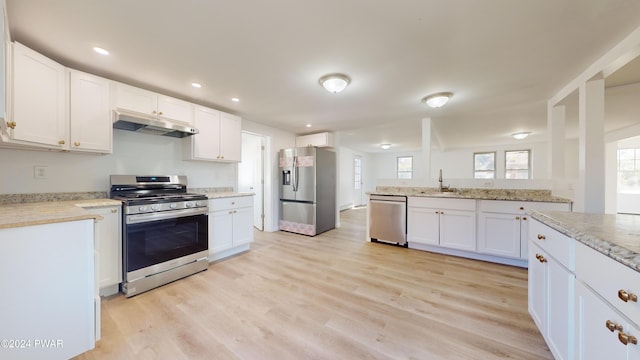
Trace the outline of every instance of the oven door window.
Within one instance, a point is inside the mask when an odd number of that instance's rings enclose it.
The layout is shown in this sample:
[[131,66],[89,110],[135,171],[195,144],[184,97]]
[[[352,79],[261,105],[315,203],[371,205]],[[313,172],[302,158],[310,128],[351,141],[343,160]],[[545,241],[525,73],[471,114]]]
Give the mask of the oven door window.
[[126,271],[130,272],[167,261],[208,249],[208,219],[207,215],[191,216],[126,225]]

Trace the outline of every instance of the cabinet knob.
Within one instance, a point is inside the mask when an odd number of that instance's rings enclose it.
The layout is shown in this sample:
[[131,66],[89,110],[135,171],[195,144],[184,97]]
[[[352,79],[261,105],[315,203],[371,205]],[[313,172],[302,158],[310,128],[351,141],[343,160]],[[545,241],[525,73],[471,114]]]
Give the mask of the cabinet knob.
[[117,209],[111,209],[111,213],[117,213]]
[[622,325],[610,320],[607,320],[605,324],[605,325],[611,332],[618,331],[622,331],[623,329]]
[[515,218],[516,220],[520,220],[520,216],[516,216]]
[[157,115],[163,115],[163,112],[161,111],[157,113],[159,114]]
[[620,330],[618,334],[618,338],[621,343],[625,345],[627,345],[630,343],[636,345],[637,345],[637,338],[628,334],[627,334]]
[[545,240],[546,238],[544,235],[540,234],[537,235],[538,240]]
[[525,220],[526,222],[527,218],[526,216],[521,218],[523,219],[521,220]]
[[547,261],[547,260],[543,255],[537,254],[536,255],[536,260],[537,258],[540,263],[546,263]]
[[8,125],[6,126],[12,129],[15,129],[16,125],[16,122],[14,121],[9,122],[5,123]]
[[158,111],[154,110],[153,109],[152,114],[157,114],[157,112]]
[[519,210],[524,210],[524,207],[519,207]]
[[219,158],[224,159],[224,156],[222,156]]
[[235,202],[233,201],[230,203],[233,205],[235,205]]
[[74,146],[78,147],[79,145],[80,147],[80,142],[74,142]]
[[60,140],[59,139],[58,144],[63,145],[65,144],[65,140]]
[[622,301],[627,302],[629,301],[636,302],[638,301],[638,298],[636,294],[626,292],[626,291],[622,289],[618,291],[618,296]]

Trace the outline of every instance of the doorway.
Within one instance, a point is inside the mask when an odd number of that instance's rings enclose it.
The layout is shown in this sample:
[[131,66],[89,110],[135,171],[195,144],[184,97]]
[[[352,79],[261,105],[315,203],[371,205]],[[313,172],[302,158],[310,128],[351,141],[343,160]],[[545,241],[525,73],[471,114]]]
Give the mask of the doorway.
[[258,134],[242,131],[242,152],[241,161],[238,165],[238,191],[254,193],[254,227],[261,231],[264,231],[264,192],[265,148],[265,137]]
[[353,202],[355,207],[361,206],[365,204],[362,177],[363,179],[362,172],[363,167],[362,161],[362,157],[359,155],[355,155],[354,158],[354,200]]

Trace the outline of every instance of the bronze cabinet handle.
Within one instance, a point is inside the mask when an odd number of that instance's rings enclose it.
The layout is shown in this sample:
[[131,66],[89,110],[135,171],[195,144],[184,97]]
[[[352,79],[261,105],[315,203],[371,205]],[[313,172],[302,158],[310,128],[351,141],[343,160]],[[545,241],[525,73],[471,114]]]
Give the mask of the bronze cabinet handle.
[[8,127],[12,129],[15,129],[16,125],[16,122],[14,121],[10,121],[12,122],[6,122],[7,126]]
[[545,240],[546,238],[544,235],[540,234],[538,234],[537,237],[539,240]]
[[611,332],[618,331],[622,331],[623,329],[622,325],[621,325],[610,320],[607,320],[605,324],[605,325]]
[[636,345],[637,345],[637,338],[631,335],[627,334],[620,330],[618,334],[618,338],[621,343],[625,345],[627,345],[630,343]]
[[618,296],[622,301],[627,302],[629,301],[636,302],[638,301],[638,298],[636,294],[626,292],[625,290],[621,289],[618,292]]

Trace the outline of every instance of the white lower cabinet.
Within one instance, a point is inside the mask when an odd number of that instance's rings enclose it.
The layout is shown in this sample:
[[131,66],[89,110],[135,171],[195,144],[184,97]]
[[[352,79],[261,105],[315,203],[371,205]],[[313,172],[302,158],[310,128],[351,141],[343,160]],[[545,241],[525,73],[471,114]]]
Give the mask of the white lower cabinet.
[[253,196],[243,196],[239,197],[230,197],[209,199],[209,261],[215,261],[230,256],[249,249],[250,244],[253,240]]
[[95,223],[96,250],[98,254],[98,259],[96,267],[97,271],[98,284],[100,291],[100,295],[105,296],[114,294],[119,292],[119,285],[122,281],[122,244],[121,221],[121,206],[112,206],[110,207],[104,207],[87,209],[89,212],[100,215],[103,219]]
[[640,294],[640,273],[629,268],[582,244],[577,244],[575,306],[575,332],[576,336],[575,349],[576,358],[582,360],[602,359],[613,360],[623,360],[640,359],[640,330],[639,323],[640,305],[637,299]]
[[529,228],[529,256],[528,309],[551,351],[556,359],[569,360],[574,358],[573,337],[574,312],[575,252],[574,245],[575,241],[537,221],[532,219]]
[[414,244],[434,245],[459,250],[476,251],[476,236],[475,232],[476,222],[475,207],[477,201],[468,199],[442,199],[422,197],[408,197],[407,224],[407,237],[410,248]]

